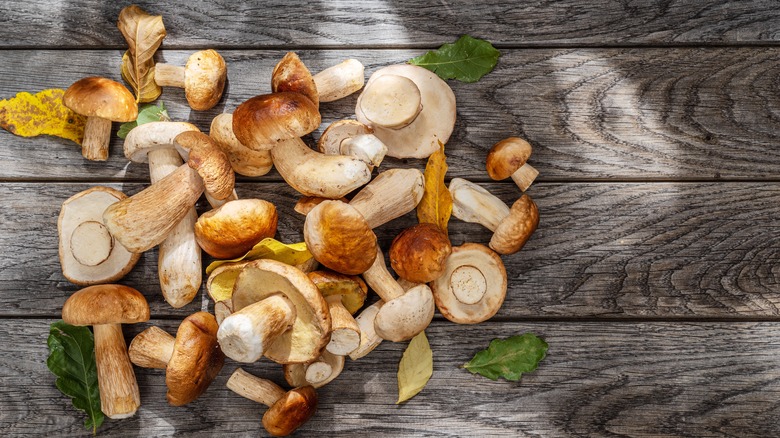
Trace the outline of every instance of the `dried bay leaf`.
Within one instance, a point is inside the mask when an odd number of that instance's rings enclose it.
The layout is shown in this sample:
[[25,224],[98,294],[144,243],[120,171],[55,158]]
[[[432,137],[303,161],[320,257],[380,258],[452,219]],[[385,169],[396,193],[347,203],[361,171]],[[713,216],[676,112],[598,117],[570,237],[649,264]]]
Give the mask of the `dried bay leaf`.
[[424,176],[425,184],[423,197],[417,207],[416,211],[419,223],[430,223],[439,226],[446,234],[448,231],[448,222],[452,212],[453,201],[450,193],[444,182],[445,175],[448,169],[446,161],[446,156],[444,152],[444,145],[440,142],[440,150],[432,154],[429,158],[425,169]]
[[488,348],[477,353],[470,361],[462,366],[474,374],[479,374],[492,380],[497,380],[500,376],[511,381],[518,381],[524,373],[530,372],[536,369],[540,361],[545,357],[548,347],[547,343],[532,333],[527,333],[503,339],[493,339]]
[[432,71],[444,80],[455,79],[465,82],[476,82],[483,76],[493,70],[501,53],[487,41],[474,38],[468,35],[464,35],[454,43],[443,44],[440,48],[409,60],[410,64],[417,65]]
[[82,143],[87,118],[74,112],[65,106],[62,101],[64,90],[60,89],[47,89],[34,94],[26,92],[20,92],[13,98],[0,100],[0,127],[16,135],[24,137],[31,137],[41,135],[51,135],[70,140],[78,144]]
[[399,392],[397,404],[407,401],[419,393],[426,385],[432,375],[433,369],[433,358],[430,346],[424,331],[418,334],[412,339],[404,352],[400,362],[397,376],[398,382],[398,392]]
[[136,5],[131,5],[126,7],[120,12],[117,26],[122,33],[129,46],[122,59],[121,72],[123,79],[130,84],[136,95],[136,101],[140,103],[152,102],[161,94],[162,90],[154,80],[154,55],[166,35],[166,31],[163,23],[162,16],[152,16]]

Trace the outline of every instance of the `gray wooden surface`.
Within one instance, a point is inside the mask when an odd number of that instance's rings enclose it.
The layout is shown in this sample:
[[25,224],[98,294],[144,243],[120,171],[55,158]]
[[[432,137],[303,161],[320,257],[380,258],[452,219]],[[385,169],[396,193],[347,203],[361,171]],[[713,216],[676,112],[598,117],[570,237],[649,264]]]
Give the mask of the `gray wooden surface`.
[[[529,193],[540,205],[540,228],[522,252],[505,258],[510,286],[505,306],[492,321],[476,326],[457,326],[437,315],[428,333],[434,353],[434,375],[425,390],[405,405],[397,406],[395,372],[404,344],[383,343],[375,353],[347,365],[343,376],[320,391],[321,408],[301,436],[780,436],[780,176],[780,9],[775,1],[648,1],[468,2],[447,0],[427,3],[402,1],[274,2],[181,1],[140,4],[164,17],[168,35],[157,58],[180,63],[196,48],[218,47],[230,67],[228,90],[216,109],[200,113],[189,110],[180,90],[166,90],[161,98],[174,118],[193,121],[205,131],[214,115],[231,111],[245,99],[268,90],[270,70],[286,50],[296,50],[314,72],[350,56],[362,60],[369,74],[384,65],[401,62],[466,33],[492,40],[503,52],[496,70],[475,84],[451,83],[458,100],[458,122],[447,150],[451,176],[477,180],[508,203],[519,195],[513,184],[489,182],[484,170],[484,155],[494,142],[512,134],[527,137],[535,147],[532,162],[541,175]],[[149,170],[122,158],[120,140],[114,139],[108,163],[85,162],[77,145],[54,138],[22,139],[0,132],[0,436],[83,436],[82,417],[57,390],[45,365],[48,324],[58,318],[63,301],[78,288],[63,279],[57,258],[56,218],[62,201],[77,192],[100,183],[134,194],[145,186]],[[124,2],[11,0],[0,3],[0,98],[51,87],[64,88],[82,76],[101,75],[119,79],[118,63],[125,45],[114,23]],[[184,408],[173,408],[164,401],[164,379],[159,371],[137,370],[144,405],[133,419],[106,422],[99,432],[104,436],[263,436],[260,407],[229,392],[223,385],[236,364],[230,361],[205,396]],[[492,339],[531,331],[545,338],[551,349],[539,369],[518,383],[486,380],[458,368]],[[300,241],[302,218],[291,210],[298,195],[273,172],[261,178],[242,178],[237,190],[241,197],[260,197],[274,202],[280,210],[279,239]],[[173,331],[183,316],[210,305],[201,297],[179,311],[168,307],[158,294],[155,251],[149,251],[122,282],[139,288],[150,301],[154,323]],[[452,243],[489,241],[489,231],[452,219]],[[355,98],[322,105],[325,123],[352,115]],[[387,225],[379,233],[384,249],[399,231],[416,221],[410,214]],[[265,360],[247,368],[282,383],[278,368]],[[389,160],[382,166],[423,168],[424,162]],[[148,323],[125,328],[128,340]]]

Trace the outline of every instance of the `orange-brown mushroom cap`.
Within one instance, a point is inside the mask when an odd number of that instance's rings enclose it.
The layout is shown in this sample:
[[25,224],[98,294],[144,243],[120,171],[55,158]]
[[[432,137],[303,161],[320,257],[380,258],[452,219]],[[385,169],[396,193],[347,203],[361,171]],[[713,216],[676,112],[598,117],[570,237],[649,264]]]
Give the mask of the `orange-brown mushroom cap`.
[[199,246],[211,256],[220,259],[230,259],[242,256],[256,244],[265,238],[274,236],[277,229],[278,217],[276,207],[271,203],[264,200],[250,198],[230,201],[215,209],[206,212],[198,218],[194,228],[195,238]]
[[377,240],[375,235],[365,219],[354,207],[340,201],[324,201],[312,209],[307,216],[304,225],[304,236],[308,249],[321,264],[331,269],[344,274],[353,275],[361,274],[370,268],[376,257]]
[[224,363],[225,356],[221,351],[216,336],[218,325],[214,316],[206,312],[198,312],[189,316],[180,324],[177,333],[172,356],[167,366],[166,372],[167,398],[170,404],[174,406],[181,406],[194,400],[204,392],[219,373]]
[[489,244],[490,248],[501,254],[511,254],[520,250],[536,229],[539,222],[539,215],[537,206],[531,198],[527,195],[523,195],[513,204],[510,210],[510,214],[501,221],[494,232]]
[[103,77],[86,77],[75,82],[66,90],[63,96],[64,105],[79,114],[91,117],[97,117],[117,122],[128,122],[133,121],[138,117],[137,104],[134,97],[126,87],[120,83]]
[[236,137],[243,145],[251,149],[260,150],[271,150],[277,142],[305,135],[315,130],[319,125],[321,120],[318,108],[309,98],[302,94],[294,92],[281,92],[256,96],[249,99],[237,107],[233,114],[233,130]]
[[391,245],[389,253],[390,262],[393,269],[400,277],[414,283],[427,283],[436,279],[443,273],[446,260],[452,250],[451,244],[448,237],[437,225],[428,223],[420,223],[404,230],[396,236]]
[[292,433],[312,417],[316,411],[318,403],[318,399],[316,391],[312,386],[303,386],[289,391],[270,407],[263,416],[262,421],[264,427],[272,436],[286,436]]
[[215,106],[222,96],[227,76],[227,68],[224,60],[220,54],[212,49],[195,52],[189,57],[185,67],[185,96],[191,108],[195,110],[208,110]]
[[502,180],[509,177],[527,162],[532,152],[532,147],[528,142],[520,138],[514,137],[510,137],[495,144],[491,149],[486,158],[486,168],[489,175],[493,180]]
[[62,318],[66,323],[80,326],[110,324],[122,324],[148,321],[150,317],[150,309],[144,296],[137,290],[127,286],[115,284],[104,284],[90,286],[77,291],[67,299],[62,308]]
[[177,146],[189,151],[188,166],[195,169],[203,180],[206,192],[218,200],[224,200],[231,196],[235,185],[235,174],[227,156],[208,135],[201,132],[189,131],[177,135],[174,142]]

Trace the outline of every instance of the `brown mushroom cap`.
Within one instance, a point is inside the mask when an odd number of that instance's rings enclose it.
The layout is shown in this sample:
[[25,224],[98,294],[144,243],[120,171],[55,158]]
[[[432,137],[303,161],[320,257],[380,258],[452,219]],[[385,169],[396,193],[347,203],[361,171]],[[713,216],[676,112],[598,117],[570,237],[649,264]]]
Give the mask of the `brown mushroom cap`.
[[486,158],[486,168],[489,175],[493,180],[502,180],[507,178],[524,165],[529,158],[532,152],[532,146],[526,141],[517,137],[510,137],[495,144],[491,149]]
[[237,107],[233,114],[233,130],[236,137],[241,143],[251,149],[268,150],[272,149],[278,141],[304,136],[314,130],[319,126],[321,120],[317,105],[304,95],[296,92],[281,92],[257,96],[249,99]]
[[312,209],[307,216],[304,225],[304,239],[310,252],[323,265],[333,270],[344,274],[353,275],[361,274],[371,267],[376,257],[377,239],[369,225],[360,213],[353,207],[340,201],[324,201]]
[[86,287],[76,292],[67,299],[62,308],[62,319],[69,324],[83,326],[91,325],[136,323],[148,321],[150,317],[150,309],[144,296],[137,290],[127,286],[115,284],[103,284]]
[[138,116],[137,104],[133,95],[125,86],[118,82],[100,77],[88,77],[79,80],[70,86],[63,95],[63,101],[64,105],[79,114],[91,117],[97,117],[117,122],[128,122],[136,120]]
[[272,436],[286,436],[292,433],[312,417],[316,411],[318,402],[317,394],[315,390],[312,386],[305,386],[303,387],[294,389],[287,392],[267,410],[262,419],[263,426]]
[[394,271],[402,278],[415,283],[427,283],[436,279],[444,272],[445,263],[452,250],[449,238],[438,226],[428,223],[420,223],[404,230],[393,240],[389,253],[390,262]]
[[220,207],[206,212],[199,217],[194,228],[196,241],[201,248],[213,257],[220,259],[230,259],[242,256],[264,238],[275,236],[278,218],[275,206],[268,201],[257,199],[241,199],[227,202]]
[[216,336],[218,325],[214,316],[206,312],[198,312],[189,316],[180,324],[177,333],[172,356],[168,363],[166,371],[167,399],[172,406],[181,406],[194,400],[204,392],[219,373],[224,363],[225,355],[221,352]]
[[539,215],[537,206],[529,196],[524,194],[512,206],[510,210],[510,214],[501,221],[494,232],[489,244],[490,248],[501,254],[511,254],[520,250],[536,229],[539,222]]
[[346,275],[331,271],[314,271],[307,274],[318,288],[321,294],[325,297],[336,295],[341,295],[341,301],[345,308],[353,315],[363,306],[366,298],[368,289],[366,284],[360,277],[356,276]]
[[272,90],[274,93],[279,92],[294,92],[302,94],[307,97],[317,106],[319,105],[319,94],[314,80],[312,75],[308,69],[295,52],[288,52],[277,64],[272,73]]
[[187,162],[189,167],[196,170],[203,180],[206,192],[218,200],[224,200],[232,195],[235,183],[235,174],[229,160],[226,155],[213,141],[209,136],[201,132],[194,132],[190,131],[177,135],[174,141],[177,147],[189,152],[189,156]]
[[346,139],[373,133],[373,129],[364,124],[354,120],[341,120],[332,123],[324,130],[319,139],[317,145],[320,152],[329,155],[337,155],[341,154],[341,143]]
[[220,54],[212,49],[195,52],[189,57],[185,67],[185,96],[191,108],[195,110],[207,110],[215,106],[222,96],[227,76],[227,68],[224,60]]

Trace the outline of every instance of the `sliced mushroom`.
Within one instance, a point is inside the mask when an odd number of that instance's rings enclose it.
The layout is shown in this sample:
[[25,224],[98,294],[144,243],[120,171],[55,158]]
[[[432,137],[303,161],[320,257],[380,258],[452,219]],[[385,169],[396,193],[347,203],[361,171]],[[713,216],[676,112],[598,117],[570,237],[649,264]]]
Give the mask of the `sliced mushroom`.
[[360,343],[360,333],[357,323],[352,315],[363,305],[367,292],[367,285],[358,277],[345,275],[330,271],[315,271],[308,274],[328,303],[332,324],[331,338],[326,346],[326,350],[333,354],[342,356],[348,354],[357,348]]
[[261,176],[267,174],[273,166],[270,151],[266,150],[253,150],[243,145],[235,136],[232,126],[233,114],[224,113],[218,115],[212,120],[209,135],[221,149],[225,152],[229,159],[232,167],[235,172],[241,175],[252,177]]
[[493,180],[503,180],[511,176],[512,179],[523,192],[527,190],[540,173],[527,162],[532,152],[532,147],[528,142],[520,138],[514,137],[510,137],[495,144],[491,149],[487,156],[486,163],[486,168],[489,175]]
[[438,278],[444,273],[445,263],[452,250],[448,236],[436,225],[428,223],[420,223],[404,230],[393,240],[389,253],[390,262],[393,269],[401,278],[417,283],[427,283]]
[[343,369],[345,360],[343,356],[334,354],[327,351],[323,351],[321,356],[313,362],[305,364],[287,364],[283,366],[285,379],[291,386],[296,387],[310,385],[315,388],[319,388],[329,383],[339,376]]
[[171,86],[185,89],[185,95],[189,105],[192,109],[202,111],[213,108],[219,101],[222,95],[227,77],[227,68],[224,60],[220,54],[212,49],[195,52],[191,55],[184,67],[161,63],[155,64],[155,82],[162,87]]
[[357,360],[363,357],[375,349],[383,340],[375,331],[375,319],[384,302],[380,300],[366,307],[356,318],[360,332],[360,344],[358,348],[350,353],[349,356],[352,360]]
[[318,142],[318,150],[327,155],[349,155],[360,159],[373,168],[379,166],[387,152],[387,147],[373,134],[373,130],[362,123],[352,120],[340,120],[329,125],[322,134]]
[[199,246],[211,256],[218,259],[230,259],[242,256],[256,244],[265,238],[274,236],[277,229],[277,212],[275,206],[268,201],[257,199],[243,199],[228,202],[222,206],[207,212],[200,216],[194,226],[195,237]]

